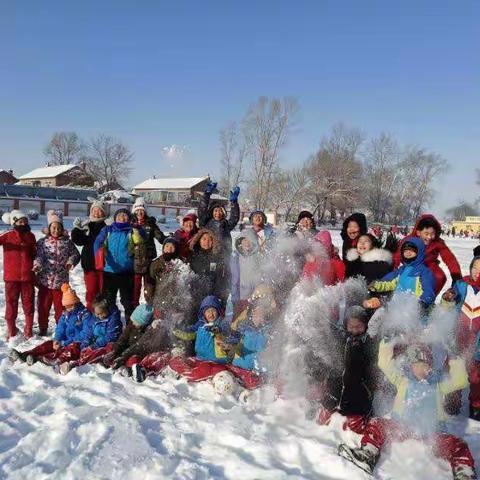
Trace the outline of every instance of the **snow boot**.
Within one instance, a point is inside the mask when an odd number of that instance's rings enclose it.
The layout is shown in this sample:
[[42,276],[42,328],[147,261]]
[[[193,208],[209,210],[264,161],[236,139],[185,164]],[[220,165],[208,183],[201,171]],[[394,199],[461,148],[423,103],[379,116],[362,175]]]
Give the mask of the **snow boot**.
[[471,405],[470,404],[469,418],[474,419],[472,420],[480,421],[480,407],[474,407]]
[[36,363],[37,360],[35,359],[33,355],[29,354],[30,355],[27,355],[25,360],[28,366],[31,366]]
[[466,465],[462,465],[457,467],[452,470],[454,480],[477,480],[477,477],[475,471],[472,467]]
[[68,374],[71,369],[72,371],[73,365],[72,363],[67,361],[68,362],[64,362],[61,364],[60,365],[58,370],[60,374],[64,375]]
[[26,360],[26,355],[22,352],[17,351],[19,350],[12,349],[9,354],[9,360],[13,363],[18,360],[22,362],[25,362]]
[[131,368],[131,373],[132,377],[135,382],[140,383],[144,382],[146,378],[146,371],[141,365],[137,364],[133,364]]
[[372,445],[363,445],[359,448],[354,448],[350,447],[345,444],[340,444],[338,448],[338,455],[350,461],[368,474],[373,476],[373,472],[379,458],[379,450]]

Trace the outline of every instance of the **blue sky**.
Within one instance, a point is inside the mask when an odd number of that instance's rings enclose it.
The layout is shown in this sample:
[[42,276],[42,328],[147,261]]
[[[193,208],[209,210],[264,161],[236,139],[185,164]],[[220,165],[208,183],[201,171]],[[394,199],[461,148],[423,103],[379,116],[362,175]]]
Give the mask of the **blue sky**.
[[[432,210],[438,213],[461,197],[470,200],[478,196],[480,188],[475,186],[474,167],[480,167],[480,2],[476,1],[298,1],[128,1],[116,0],[71,2],[47,1],[1,2],[0,27],[0,167],[23,173],[43,163],[42,148],[54,131],[75,131],[84,138],[103,132],[120,137],[135,153],[135,170],[128,183],[133,184],[153,174],[182,175],[218,174],[219,170],[218,132],[223,125],[242,116],[249,104],[261,95],[297,97],[301,108],[298,129],[282,156],[282,165],[298,164],[314,151],[332,124],[341,121],[360,128],[370,137],[386,130],[396,136],[400,142],[418,144],[444,155],[452,166],[438,187],[439,193]],[[171,165],[162,154],[162,146],[172,144],[189,146],[183,160]]]

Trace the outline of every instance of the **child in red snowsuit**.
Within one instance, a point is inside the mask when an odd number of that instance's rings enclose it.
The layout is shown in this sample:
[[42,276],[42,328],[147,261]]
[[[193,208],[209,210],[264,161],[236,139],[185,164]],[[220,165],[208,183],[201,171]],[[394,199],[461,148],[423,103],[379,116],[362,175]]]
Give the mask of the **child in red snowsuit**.
[[16,322],[18,311],[18,303],[21,295],[25,318],[24,335],[28,340],[32,335],[34,312],[34,275],[32,271],[36,250],[36,243],[35,236],[31,233],[26,215],[19,210],[14,210],[9,214],[5,214],[3,219],[14,228],[0,235],[0,243],[3,247],[4,253],[5,308],[5,318],[7,325],[7,341],[17,334]]
[[470,390],[469,396],[470,410],[470,418],[480,421],[480,353],[476,353],[480,347],[477,342],[480,337],[480,256],[475,256],[470,265],[470,275],[456,282],[452,289],[447,290],[442,297],[443,302],[455,302],[459,311],[459,315],[457,327],[457,344],[459,352],[462,354],[466,361],[469,374]]
[[467,444],[460,438],[444,432],[445,415],[443,411],[443,399],[448,393],[464,388],[467,384],[467,374],[464,361],[460,358],[451,358],[449,362],[449,375],[442,379],[438,379],[433,372],[433,355],[431,350],[426,344],[410,345],[406,353],[408,364],[404,371],[398,368],[393,357],[393,345],[384,341],[380,342],[378,365],[390,382],[395,386],[397,391],[391,419],[376,417],[370,419],[362,429],[355,432],[363,435],[360,448],[353,448],[341,443],[338,450],[339,455],[350,461],[363,470],[372,475],[380,456],[381,450],[388,441],[404,441],[408,439],[425,440],[432,443],[435,454],[449,462],[451,466],[454,480],[476,480],[473,458]]
[[445,274],[439,265],[439,256],[446,265],[454,282],[462,278],[461,268],[455,256],[440,237],[441,231],[441,226],[437,219],[431,214],[426,214],[419,217],[411,234],[403,239],[400,243],[393,257],[393,265],[395,269],[400,265],[401,259],[401,248],[403,243],[413,237],[420,237],[425,245],[425,264],[433,273],[435,280],[435,294],[437,295],[442,289],[446,282],[446,278]]
[[325,230],[316,234],[315,239],[317,241],[312,244],[305,254],[306,261],[303,268],[302,277],[309,280],[319,278],[324,286],[329,286],[337,284],[335,283],[343,282],[345,278],[345,265],[335,252],[330,233]]

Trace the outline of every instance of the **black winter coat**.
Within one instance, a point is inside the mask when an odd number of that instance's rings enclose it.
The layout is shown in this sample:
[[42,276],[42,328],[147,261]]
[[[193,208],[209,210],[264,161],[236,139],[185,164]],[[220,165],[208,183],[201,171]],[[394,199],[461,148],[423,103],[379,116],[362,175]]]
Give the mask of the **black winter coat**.
[[[230,214],[227,220],[225,209],[221,205],[214,202],[210,202],[210,194],[204,193],[200,201],[198,212],[199,225],[212,231],[217,237],[222,247],[224,256],[229,258],[232,252],[232,242],[231,231],[234,229],[238,222],[240,217],[240,211],[238,202],[230,202]],[[220,221],[213,220],[213,209],[220,206],[224,211],[224,218]]]
[[157,257],[157,252],[155,243],[155,239],[159,241],[162,245],[166,237],[158,226],[154,217],[149,216],[145,218],[146,222],[142,225],[135,222],[133,224],[134,227],[139,229],[142,228],[145,235],[144,242],[137,245],[135,245],[134,254],[134,272],[137,274],[147,274],[152,260]]
[[124,354],[126,353],[128,348],[136,344],[143,335],[147,328],[147,326],[137,327],[133,322],[129,322],[115,344],[114,345],[113,353],[114,358],[121,356],[126,359],[128,357]]
[[85,229],[76,227],[71,230],[71,240],[78,246],[82,246],[83,248],[81,254],[81,263],[82,269],[86,272],[96,270],[95,266],[94,243],[96,238],[100,232],[106,225],[104,221],[98,222],[88,222]]
[[357,276],[362,276],[366,279],[367,285],[376,280],[380,279],[392,270],[392,253],[384,249],[374,248],[360,256],[356,249],[349,249],[346,255],[346,278],[349,278]]
[[197,246],[193,251],[190,261],[190,266],[196,277],[193,281],[192,290],[192,294],[194,298],[194,303],[199,306],[204,297],[210,295],[214,295],[221,299],[225,306],[229,291],[229,270],[222,252],[216,253],[203,250]]
[[144,330],[144,333],[136,339],[136,341],[123,351],[122,356],[126,359],[134,355],[142,358],[152,353],[159,352],[164,352],[172,347],[172,329],[168,328],[165,320],[156,320]]
[[342,415],[371,415],[373,396],[377,375],[376,365],[377,361],[377,347],[374,341],[367,335],[356,337],[346,337],[339,335],[339,346],[343,351],[343,369],[341,373],[324,365],[318,366],[309,372],[313,375],[315,381],[320,382],[325,388],[322,401],[322,405],[330,411],[338,410]]

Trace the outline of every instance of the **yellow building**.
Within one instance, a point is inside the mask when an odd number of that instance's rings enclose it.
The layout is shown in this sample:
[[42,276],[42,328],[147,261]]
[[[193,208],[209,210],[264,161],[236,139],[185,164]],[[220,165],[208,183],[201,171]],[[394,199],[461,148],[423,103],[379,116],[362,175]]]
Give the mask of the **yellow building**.
[[461,230],[476,233],[480,233],[480,216],[467,216],[464,221],[452,221],[452,227],[455,227],[457,235]]

